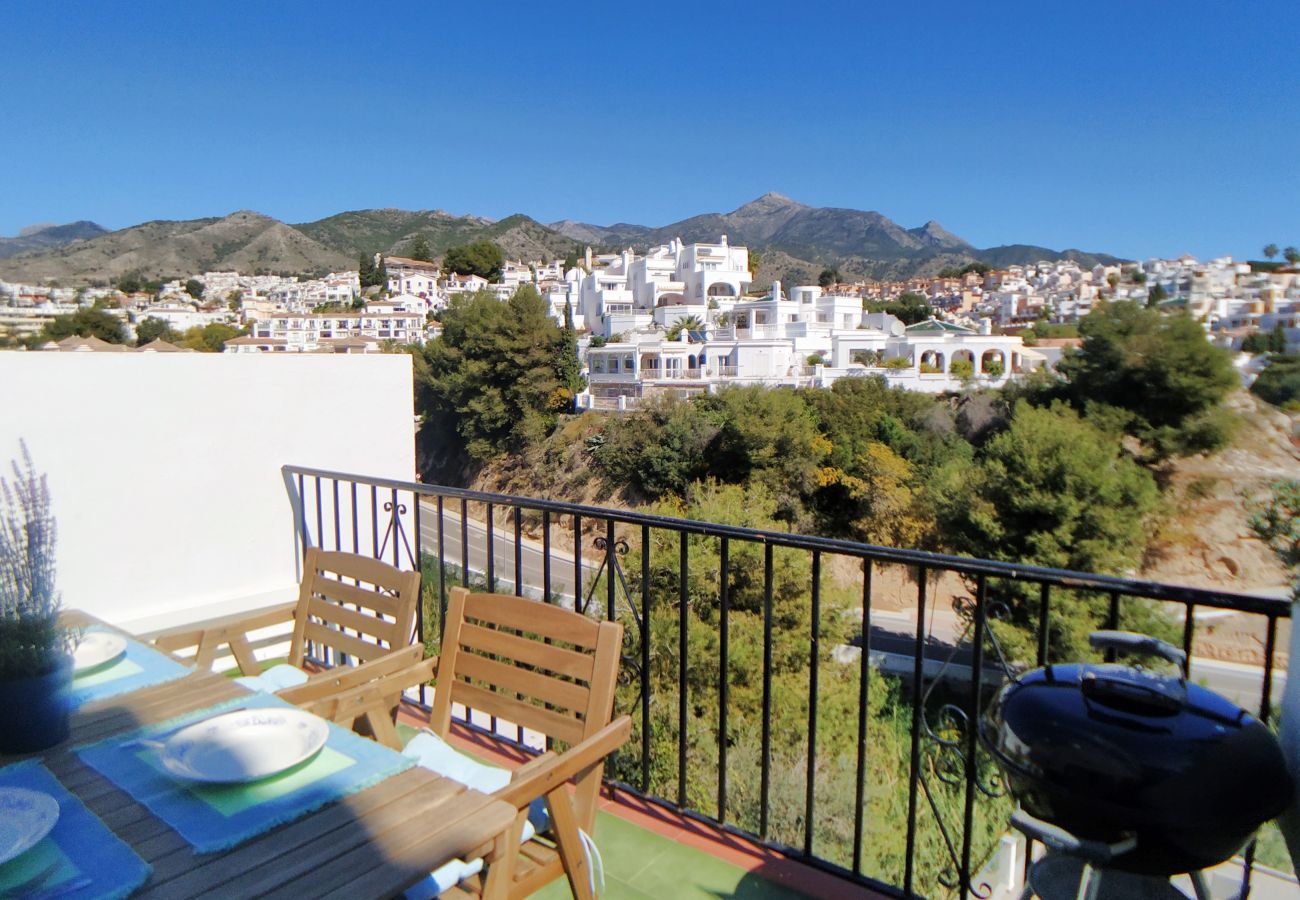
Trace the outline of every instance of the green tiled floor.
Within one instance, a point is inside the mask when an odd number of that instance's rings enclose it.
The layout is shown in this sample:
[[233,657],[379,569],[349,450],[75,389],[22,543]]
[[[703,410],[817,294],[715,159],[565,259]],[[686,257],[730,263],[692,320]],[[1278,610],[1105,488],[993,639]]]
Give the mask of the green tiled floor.
[[[644,829],[606,812],[598,812],[594,836],[604,864],[606,900],[718,900],[723,897],[738,900],[803,900],[805,895],[754,874],[705,852]],[[567,900],[572,896],[566,880],[561,878],[533,895],[538,900]],[[398,731],[404,745],[418,731],[399,722]]]
[[[601,811],[597,816],[595,838],[605,866],[605,899],[610,900],[669,900],[716,900],[721,897],[741,900],[800,900],[804,895],[755,875],[709,854],[638,827],[616,816]],[[532,896],[541,900],[565,900],[572,895],[565,880],[560,879]]]

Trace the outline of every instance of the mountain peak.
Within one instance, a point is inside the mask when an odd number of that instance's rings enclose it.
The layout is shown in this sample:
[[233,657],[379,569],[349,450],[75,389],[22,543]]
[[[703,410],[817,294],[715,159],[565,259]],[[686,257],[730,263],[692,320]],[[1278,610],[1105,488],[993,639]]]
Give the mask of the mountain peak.
[[778,192],[768,192],[754,200],[739,207],[735,213],[769,213],[780,210],[797,210],[809,208],[804,205]]
[[913,229],[909,229],[909,233],[931,246],[947,249],[962,249],[972,247],[969,243],[948,231],[936,220],[929,220],[923,226]]

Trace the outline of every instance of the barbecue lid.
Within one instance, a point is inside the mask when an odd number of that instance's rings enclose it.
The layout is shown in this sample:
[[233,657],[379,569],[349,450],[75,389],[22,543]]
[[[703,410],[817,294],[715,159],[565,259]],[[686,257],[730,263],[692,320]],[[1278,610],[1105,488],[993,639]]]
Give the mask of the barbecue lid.
[[[1265,726],[1245,711],[1214,692],[1186,682],[1178,668],[1176,674],[1118,664],[1056,664],[1024,674],[1005,686],[991,703],[980,723],[981,738],[1000,764],[1021,781],[1120,808],[1141,809],[1154,814],[1187,808],[1196,796],[1202,804],[1213,794],[1229,803],[1215,812],[1223,820],[1264,821],[1282,810],[1274,807],[1290,782],[1279,748]],[[1114,632],[1097,632],[1093,646],[1146,650],[1181,665],[1183,652],[1154,639]]]

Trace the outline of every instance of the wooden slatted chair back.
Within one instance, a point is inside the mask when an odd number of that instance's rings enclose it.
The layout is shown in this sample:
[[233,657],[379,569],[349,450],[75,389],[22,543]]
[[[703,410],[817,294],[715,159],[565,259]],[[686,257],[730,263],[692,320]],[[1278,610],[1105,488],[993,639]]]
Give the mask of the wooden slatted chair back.
[[597,622],[575,612],[538,601],[503,594],[475,593],[456,587],[451,592],[429,725],[436,734],[447,737],[453,704],[462,704],[572,745],[610,723],[623,629],[617,622]]
[[415,618],[420,589],[420,573],[403,571],[380,560],[348,553],[310,548],[306,553],[289,659],[291,665],[302,667],[308,644],[330,651],[329,665],[340,665],[340,656],[345,656],[355,664],[366,662],[410,644],[414,634]]

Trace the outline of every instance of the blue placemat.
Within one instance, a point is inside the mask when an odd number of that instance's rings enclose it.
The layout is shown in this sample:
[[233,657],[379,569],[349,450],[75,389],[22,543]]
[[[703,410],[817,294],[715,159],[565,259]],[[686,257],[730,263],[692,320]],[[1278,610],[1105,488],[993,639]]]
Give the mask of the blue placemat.
[[130,847],[115,836],[100,819],[74,796],[37,760],[28,760],[0,769],[0,786],[25,788],[42,792],[54,797],[59,802],[60,816],[54,828],[47,837],[26,853],[0,866],[0,894],[20,896],[49,894],[70,900],[110,900],[127,897],[149,877],[151,869]]
[[[150,647],[128,637],[126,652],[122,658],[108,666],[73,678],[69,694],[69,705],[73,710],[88,703],[174,680],[193,673],[193,669]],[[92,626],[85,631],[111,631],[98,626]]]
[[328,740],[318,756],[309,763],[281,775],[248,784],[232,785],[207,785],[181,781],[167,774],[158,763],[158,749],[123,745],[139,738],[170,733],[184,723],[203,719],[233,708],[292,706],[275,696],[259,693],[77,749],[80,758],[149,809],[201,853],[229,849],[280,824],[286,823],[411,767],[415,761],[379,744],[330,723]]

